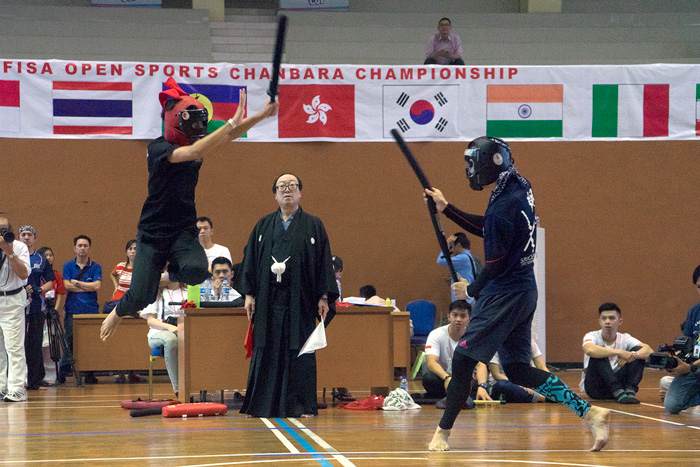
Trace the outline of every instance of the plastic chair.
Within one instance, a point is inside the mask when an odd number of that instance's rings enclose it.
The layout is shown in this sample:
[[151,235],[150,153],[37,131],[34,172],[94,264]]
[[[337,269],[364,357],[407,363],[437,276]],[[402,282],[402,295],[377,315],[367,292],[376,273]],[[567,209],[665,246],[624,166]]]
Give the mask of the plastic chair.
[[411,339],[411,344],[425,344],[428,335],[434,328],[436,312],[436,305],[432,302],[425,300],[417,300],[407,304],[406,311],[410,311],[410,317],[413,323],[414,335]]
[[434,328],[436,313],[436,305],[432,302],[425,300],[417,300],[407,304],[406,311],[410,311],[410,317],[413,323],[414,335],[411,339],[411,354],[414,355],[414,348],[417,354],[419,348],[423,351],[428,335]]
[[153,362],[157,359],[164,358],[164,346],[159,347],[151,350],[149,358],[148,384],[149,386],[149,400],[153,400]]

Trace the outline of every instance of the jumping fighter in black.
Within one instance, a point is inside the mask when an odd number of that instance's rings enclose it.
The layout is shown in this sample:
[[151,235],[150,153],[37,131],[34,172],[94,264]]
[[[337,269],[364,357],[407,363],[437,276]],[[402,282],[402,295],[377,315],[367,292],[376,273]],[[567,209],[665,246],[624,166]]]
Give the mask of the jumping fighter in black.
[[157,299],[158,287],[163,269],[167,263],[170,280],[193,285],[203,282],[209,275],[206,255],[199,241],[196,223],[195,191],[203,158],[217,146],[241,136],[262,120],[276,114],[278,106],[277,102],[267,103],[258,114],[244,118],[247,95],[242,88],[239,94],[239,105],[234,115],[226,123],[211,134],[207,134],[208,111],[201,102],[181,89],[172,77],[165,82],[168,89],[159,93],[159,99],[163,109],[164,135],[150,142],[148,146],[148,193],[138,224],[137,245],[131,287],[118,303],[116,307],[105,319],[101,327],[101,338],[106,341],[115,331],[123,316],[130,315],[139,318],[139,312]]
[[453,375],[447,391],[446,410],[429,445],[431,451],[449,451],[448,438],[452,427],[470,392],[472,372],[479,361],[487,363],[498,350],[505,373],[513,383],[533,389],[550,400],[567,406],[588,424],[596,440],[590,451],[599,451],[608,443],[610,411],[590,404],[583,400],[554,375],[530,366],[531,325],[537,302],[537,291],[533,267],[536,237],[536,224],[534,196],[529,181],[520,175],[513,164],[510,149],[506,143],[498,138],[480,137],[471,142],[465,152],[466,172],[472,189],[479,191],[485,187],[494,188],[484,216],[468,214],[448,203],[441,191],[435,188],[425,190],[426,195],[432,197],[438,210],[462,228],[475,235],[483,237],[486,263],[482,273],[470,284],[463,280],[454,284],[453,289],[458,299],[477,297],[472,313],[471,321],[455,350],[452,365]]

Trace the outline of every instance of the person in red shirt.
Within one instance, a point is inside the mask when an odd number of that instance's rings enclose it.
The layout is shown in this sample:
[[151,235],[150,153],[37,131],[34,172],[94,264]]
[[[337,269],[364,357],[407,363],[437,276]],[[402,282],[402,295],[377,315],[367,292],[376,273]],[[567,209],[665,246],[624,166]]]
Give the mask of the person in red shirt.
[[[111,306],[105,305],[106,309],[104,311],[105,314],[109,313],[114,307],[116,303],[129,289],[131,284],[133,264],[136,253],[136,239],[131,239],[126,244],[125,250],[126,252],[126,261],[118,263],[110,274],[110,278],[115,288],[114,292],[110,300]],[[130,383],[138,383],[142,381],[135,373],[133,369],[128,372],[128,379]],[[115,383],[126,383],[126,378],[123,371],[116,372]]]
[[130,287],[132,274],[133,262],[136,252],[136,240],[132,239],[127,242],[125,250],[126,250],[126,261],[118,263],[110,274],[110,278],[115,288],[111,301],[118,301]]

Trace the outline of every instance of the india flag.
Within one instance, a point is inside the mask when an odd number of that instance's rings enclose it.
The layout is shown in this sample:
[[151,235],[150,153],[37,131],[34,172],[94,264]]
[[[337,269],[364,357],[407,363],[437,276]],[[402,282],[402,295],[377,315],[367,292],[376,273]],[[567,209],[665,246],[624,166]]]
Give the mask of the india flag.
[[487,85],[487,135],[497,137],[534,138],[563,137],[563,85]]
[[700,136],[700,84],[697,84],[696,87],[696,136]]
[[593,85],[592,137],[668,137],[669,115],[669,84],[641,85],[626,85]]
[[20,82],[17,80],[0,80],[0,121],[4,122],[0,128],[0,132],[14,133],[18,133],[20,129]]

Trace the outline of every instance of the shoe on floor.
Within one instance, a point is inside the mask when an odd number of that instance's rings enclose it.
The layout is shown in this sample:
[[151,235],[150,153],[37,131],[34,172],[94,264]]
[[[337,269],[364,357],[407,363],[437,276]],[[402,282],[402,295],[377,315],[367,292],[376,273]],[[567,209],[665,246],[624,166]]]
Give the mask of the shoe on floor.
[[638,404],[641,402],[632,394],[624,392],[618,399],[617,402],[620,404]]
[[0,389],[0,400],[4,400],[4,398],[7,394],[8,393],[7,389]]
[[98,379],[93,375],[87,375],[84,380],[85,384],[98,384]]
[[134,384],[141,383],[144,381],[140,377],[133,373],[129,373],[128,378],[129,383]]
[[3,400],[6,402],[20,402],[28,400],[27,399],[26,394],[27,393],[10,391],[4,396]]
[[126,382],[126,378],[124,374],[120,374],[115,377],[115,384],[125,384]]

